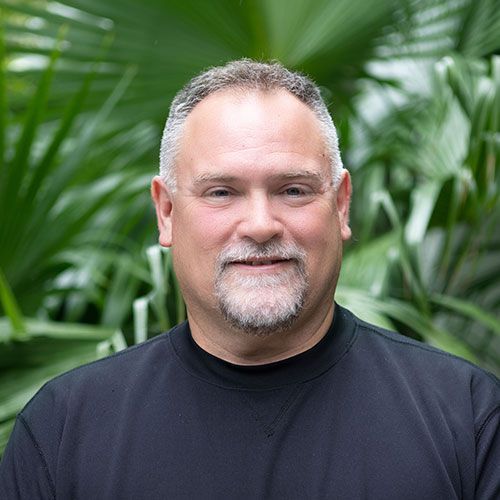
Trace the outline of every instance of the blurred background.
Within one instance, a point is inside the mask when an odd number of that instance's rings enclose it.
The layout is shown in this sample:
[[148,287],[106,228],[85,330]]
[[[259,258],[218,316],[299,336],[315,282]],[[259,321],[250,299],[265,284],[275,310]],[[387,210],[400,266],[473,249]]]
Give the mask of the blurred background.
[[172,270],[169,253],[156,245],[157,233],[149,191],[150,178],[157,172],[160,135],[172,97],[186,81],[201,70],[237,58],[278,59],[288,67],[306,72],[320,85],[339,131],[344,162],[353,177],[352,241],[347,245],[337,300],[363,318],[466,358],[500,374],[500,227],[498,154],[500,147],[500,0],[212,0],[206,3],[193,0],[0,0],[0,454],[8,438],[16,414],[44,381],[75,366],[109,354],[164,331],[185,318],[185,308]]

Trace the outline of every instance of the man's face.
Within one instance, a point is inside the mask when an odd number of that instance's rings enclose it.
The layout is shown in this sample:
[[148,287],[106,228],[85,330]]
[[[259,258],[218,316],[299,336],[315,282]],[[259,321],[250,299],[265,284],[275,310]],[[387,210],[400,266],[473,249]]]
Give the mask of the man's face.
[[197,105],[186,120],[176,165],[177,190],[172,194],[157,177],[153,182],[153,194],[157,208],[161,244],[172,248],[175,269],[192,319],[207,324],[230,324],[240,330],[262,335],[302,324],[315,314],[327,314],[330,309],[340,267],[342,240],[349,238],[348,216],[350,181],[346,171],[337,192],[332,186],[329,160],[317,118],[309,108],[286,91],[260,92],[221,91],[206,98]]

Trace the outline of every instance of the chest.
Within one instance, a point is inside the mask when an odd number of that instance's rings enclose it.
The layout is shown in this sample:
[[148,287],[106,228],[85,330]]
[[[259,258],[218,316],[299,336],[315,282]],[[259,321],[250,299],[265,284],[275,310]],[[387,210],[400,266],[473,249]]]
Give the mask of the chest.
[[58,462],[57,488],[61,498],[265,498],[414,499],[472,498],[473,472],[464,457],[473,458],[473,440],[460,430],[460,422],[451,420],[438,407],[426,408],[424,404],[402,394],[385,394],[338,388],[324,380],[267,391],[243,391],[222,389],[202,382],[179,385],[177,390],[118,399],[97,411],[88,409],[68,420],[68,435],[79,437],[62,441]]

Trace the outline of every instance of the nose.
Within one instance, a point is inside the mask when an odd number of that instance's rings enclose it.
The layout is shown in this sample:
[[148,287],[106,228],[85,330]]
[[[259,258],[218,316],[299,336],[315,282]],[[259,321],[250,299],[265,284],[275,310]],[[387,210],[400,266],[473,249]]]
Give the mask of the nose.
[[272,204],[266,194],[252,196],[245,202],[244,213],[238,226],[238,235],[240,239],[249,238],[258,243],[263,243],[273,238],[282,236],[284,228],[282,222],[278,219],[273,211]]

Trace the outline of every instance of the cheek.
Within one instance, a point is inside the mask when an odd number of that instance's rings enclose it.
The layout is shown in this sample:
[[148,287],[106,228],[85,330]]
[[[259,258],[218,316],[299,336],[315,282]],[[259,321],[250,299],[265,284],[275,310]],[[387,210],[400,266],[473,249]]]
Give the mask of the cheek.
[[193,209],[193,210],[183,212],[182,216],[178,216],[173,222],[173,244],[190,254],[196,253],[200,254],[204,252],[204,257],[208,256],[206,252],[214,251],[218,253],[229,237],[231,233],[231,218],[220,212]]
[[306,248],[313,249],[318,249],[330,246],[337,239],[336,235],[340,233],[338,222],[331,210],[316,210],[305,213],[297,213],[293,218],[289,218],[288,224],[288,228],[295,238],[303,244]]
[[336,272],[337,265],[341,258],[342,246],[342,242],[340,238],[340,229],[338,221],[331,212],[329,213],[321,213],[309,214],[304,220],[296,220],[291,229],[292,237],[296,243],[306,251],[310,276],[313,280],[322,278],[327,280],[331,279],[331,274]]

